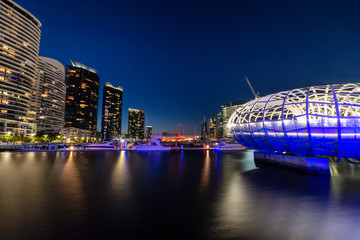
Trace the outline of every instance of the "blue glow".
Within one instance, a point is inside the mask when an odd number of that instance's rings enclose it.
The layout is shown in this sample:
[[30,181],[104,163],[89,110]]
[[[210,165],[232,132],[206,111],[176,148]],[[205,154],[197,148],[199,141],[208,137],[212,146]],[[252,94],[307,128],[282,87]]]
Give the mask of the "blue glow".
[[228,124],[232,137],[241,144],[250,148],[265,152],[285,154],[289,153],[299,156],[334,156],[340,158],[360,158],[360,153],[358,150],[360,147],[360,95],[358,91],[359,84],[351,83],[347,84],[328,85],[290,90],[269,95],[253,100],[243,105],[236,110],[231,117]]

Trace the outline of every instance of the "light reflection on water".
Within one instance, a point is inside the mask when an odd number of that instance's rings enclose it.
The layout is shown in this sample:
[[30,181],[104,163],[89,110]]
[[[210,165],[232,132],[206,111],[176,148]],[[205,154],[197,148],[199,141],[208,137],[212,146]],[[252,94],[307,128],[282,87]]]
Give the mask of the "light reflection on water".
[[129,192],[131,192],[130,184],[129,179],[130,181],[129,173],[130,173],[129,169],[129,165],[127,156],[127,152],[123,151],[122,151],[120,152],[119,152],[111,174],[111,183],[112,191],[115,197],[115,198],[119,199],[123,199],[123,200],[129,197]]
[[[0,239],[98,239],[113,236],[124,239],[147,238],[151,236],[167,239],[359,239],[360,233],[357,224],[360,208],[360,178],[344,176],[343,168],[338,169],[340,165],[331,166],[338,175],[334,177],[309,176],[271,167],[256,168],[252,158],[252,152],[225,153],[208,151],[155,152],[151,153],[122,152],[12,153],[6,152],[0,153]],[[359,168],[346,166],[354,173]]]
[[204,150],[204,165],[203,167],[201,180],[200,185],[200,190],[202,191],[206,191],[210,180],[210,173],[211,175],[210,166],[210,154],[209,150]]

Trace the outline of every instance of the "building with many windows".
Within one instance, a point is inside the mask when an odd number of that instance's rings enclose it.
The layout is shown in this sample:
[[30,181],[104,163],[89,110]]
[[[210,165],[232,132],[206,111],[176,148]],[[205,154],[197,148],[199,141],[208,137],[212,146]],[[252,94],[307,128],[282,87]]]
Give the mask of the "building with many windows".
[[66,143],[70,143],[71,141],[75,141],[80,140],[88,142],[93,135],[91,131],[89,130],[80,129],[72,127],[67,127],[69,128],[64,128],[60,129],[59,133],[64,136],[64,140]]
[[217,114],[216,125],[216,137],[219,139],[223,138],[223,127],[222,116],[222,112],[220,112]]
[[33,110],[36,103],[32,102],[33,97],[32,94],[36,93],[34,87],[38,86],[37,68],[38,66],[38,56],[40,40],[40,30],[41,24],[31,13],[12,1],[8,0],[1,0],[0,3],[0,130],[0,134],[5,132],[17,135],[24,133],[27,134],[32,134],[36,133],[36,122],[35,117],[37,113]]
[[209,138],[212,139],[216,139],[217,137],[217,131],[216,126],[217,128],[216,123],[216,118],[210,118],[209,121],[208,126],[209,134]]
[[228,128],[228,124],[227,124],[231,116],[238,107],[239,109],[239,107],[249,101],[247,99],[246,101],[232,102],[228,104],[223,105],[221,114],[222,116],[222,131],[223,137],[227,138],[231,138],[230,132]]
[[121,130],[122,112],[122,108],[123,88],[119,86],[115,88],[111,83],[107,82],[106,83],[103,89],[103,95],[102,118],[102,126],[101,131],[103,135],[103,140],[111,140],[118,137],[119,139],[121,136]]
[[152,126],[146,126],[146,140],[149,141],[151,140],[152,136]]
[[65,127],[72,127],[89,130],[95,133],[97,126],[98,98],[99,88],[99,77],[96,70],[75,61],[71,60],[72,65],[67,65],[66,70],[66,88],[65,111]]
[[128,111],[128,132],[129,138],[137,140],[143,140],[144,138],[144,131],[145,115],[144,111],[136,109],[133,109],[129,108]]
[[56,60],[50,58],[44,57],[39,57],[39,76],[40,80],[38,92],[39,100],[38,99],[39,105],[37,111],[37,117],[38,131],[44,130],[45,131],[51,131],[55,128],[61,128],[64,126],[65,106],[66,85],[65,84],[65,71],[64,67],[61,63]]

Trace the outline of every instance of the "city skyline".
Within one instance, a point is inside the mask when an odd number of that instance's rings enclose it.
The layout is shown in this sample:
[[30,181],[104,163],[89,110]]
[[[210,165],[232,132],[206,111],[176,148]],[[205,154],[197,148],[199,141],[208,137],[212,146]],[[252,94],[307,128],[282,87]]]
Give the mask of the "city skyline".
[[[107,5],[99,1],[78,1],[70,4],[70,1],[53,2],[40,0],[30,1],[20,0],[16,2],[37,17],[43,25],[41,29],[41,38],[40,55],[56,59],[65,65],[72,58],[99,70],[101,92],[106,80],[125,88],[123,109],[132,108],[143,109],[147,114],[147,124],[152,125],[155,133],[164,131],[177,132],[178,123],[185,127],[185,134],[193,134],[195,124],[198,130],[204,115],[208,118],[213,117],[219,112],[222,104],[254,98],[244,79],[246,73],[255,88],[263,96],[270,93],[294,88],[334,83],[357,82],[360,76],[359,65],[359,31],[357,26],[360,21],[356,13],[358,3],[348,4],[330,1],[325,4],[318,2],[287,3],[247,2],[206,2],[198,1],[190,3],[146,2],[127,3],[114,1]],[[122,124],[126,128],[127,117],[125,113]],[[98,121],[102,117],[99,110]],[[83,11],[75,11],[81,7]]]

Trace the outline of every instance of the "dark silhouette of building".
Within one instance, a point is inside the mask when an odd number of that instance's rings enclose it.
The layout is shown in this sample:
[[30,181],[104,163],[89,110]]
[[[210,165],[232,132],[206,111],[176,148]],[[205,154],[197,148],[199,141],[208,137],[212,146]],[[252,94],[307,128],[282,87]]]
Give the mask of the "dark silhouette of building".
[[217,115],[216,126],[217,130],[216,137],[219,139],[223,138],[223,127],[222,112],[219,112]]
[[206,123],[205,118],[203,123],[202,121],[201,128],[201,140],[206,140],[208,137],[208,130],[207,121]]
[[131,109],[130,107],[128,110],[128,133],[130,138],[137,140],[143,140],[144,138],[144,131],[145,115],[144,111],[136,109]]
[[208,129],[209,131],[209,137],[212,139],[216,139],[217,137],[216,119],[217,118],[210,118],[209,121]]
[[71,60],[72,66],[67,65],[66,70],[66,88],[65,115],[65,127],[72,127],[89,130],[95,133],[97,126],[98,99],[99,87],[99,77],[97,74],[97,70],[93,69],[75,61]]
[[103,95],[102,118],[102,126],[101,131],[103,135],[103,140],[111,140],[115,138],[120,138],[121,136],[122,107],[123,89],[121,86],[116,87],[112,86],[112,84],[106,81],[103,91]]
[[149,141],[151,140],[152,136],[152,126],[146,126],[146,140]]

